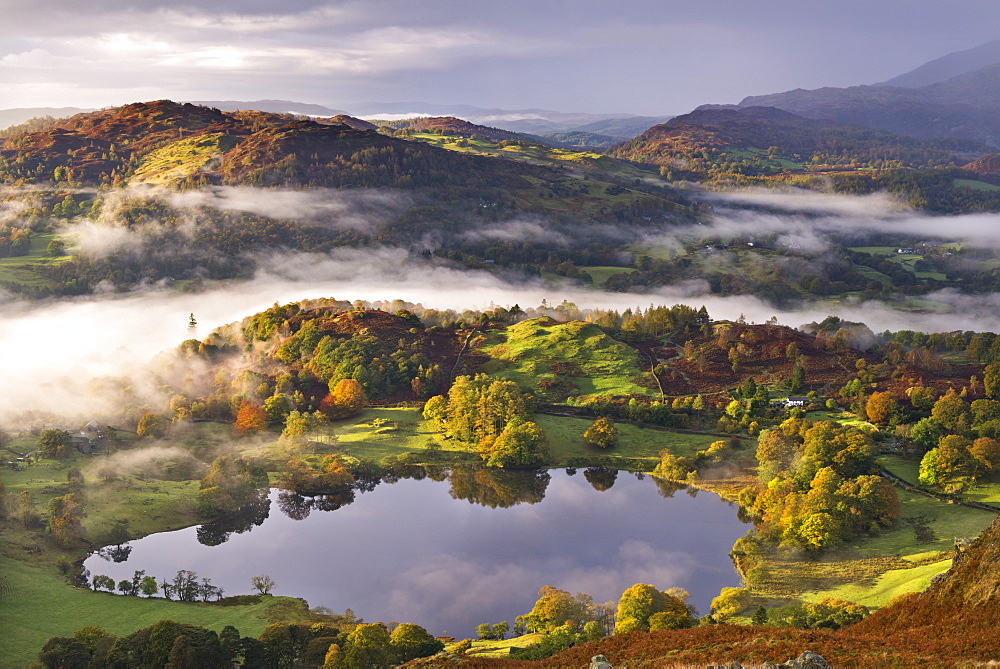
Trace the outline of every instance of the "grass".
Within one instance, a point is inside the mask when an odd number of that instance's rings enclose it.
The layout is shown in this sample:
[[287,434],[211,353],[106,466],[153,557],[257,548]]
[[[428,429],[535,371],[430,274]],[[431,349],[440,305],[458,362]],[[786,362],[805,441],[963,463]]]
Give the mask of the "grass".
[[165,619],[199,625],[219,632],[227,625],[235,626],[243,636],[257,637],[270,622],[265,616],[266,611],[275,601],[286,598],[266,598],[257,605],[232,607],[213,606],[209,604],[172,602],[162,599],[119,596],[71,587],[54,568],[34,566],[0,556],[0,569],[12,588],[0,603],[0,623],[5,631],[0,637],[0,661],[3,667],[21,667],[37,661],[37,654],[51,636],[68,636],[85,625],[95,625],[117,635],[127,634]]
[[635,268],[625,267],[599,266],[583,266],[577,268],[581,271],[587,272],[593,278],[594,286],[602,286],[610,276],[623,273],[631,273],[637,271]]
[[589,457],[625,458],[645,460],[651,468],[659,462],[659,451],[669,449],[674,455],[690,457],[720,438],[713,436],[645,429],[627,424],[617,424],[620,436],[618,446],[605,450],[594,447],[584,440],[583,434],[593,420],[589,418],[561,417],[539,414],[534,419],[544,431],[549,440],[553,466],[565,466],[572,458]]
[[53,233],[32,233],[30,241],[29,251],[27,255],[0,258],[0,282],[9,282],[32,287],[44,287],[53,285],[53,282],[41,275],[38,271],[38,266],[57,265],[69,260],[71,256],[49,256],[47,249],[50,242],[60,238],[66,241],[61,235]]
[[513,325],[504,332],[490,333],[480,349],[493,359],[483,370],[514,381],[520,386],[537,390],[543,397],[558,401],[567,400],[578,404],[600,396],[627,396],[634,395],[657,397],[659,393],[643,384],[651,378],[636,351],[607,335],[597,325],[576,321],[562,324],[536,318]]
[[539,633],[530,633],[520,636],[498,641],[494,640],[486,641],[473,641],[472,648],[465,654],[479,657],[507,657],[514,648],[520,649],[537,642],[544,638],[544,635]]
[[[399,456],[405,453],[415,453],[422,461],[435,462],[467,459],[468,450],[454,440],[445,440],[429,421],[423,420],[420,408],[395,408],[370,408],[358,416],[334,424],[339,450],[349,455],[362,459],[381,461],[384,457],[392,455]],[[427,449],[431,442],[439,447],[437,454]],[[373,420],[387,421],[380,427],[374,427]]]
[[971,188],[975,190],[988,191],[995,191],[1000,190],[1000,186],[976,180],[964,179],[954,179],[952,184],[956,187],[962,187],[962,186]]
[[[465,445],[452,439],[445,440],[429,421],[422,420],[420,408],[372,408],[357,417],[336,423],[337,445],[339,451],[357,458],[379,461],[390,455],[416,454],[418,461],[435,464],[458,461],[480,461]],[[676,455],[691,456],[719,438],[711,436],[646,429],[627,424],[618,424],[620,440],[616,447],[606,450],[597,449],[584,440],[583,434],[592,421],[588,418],[536,414],[534,420],[544,431],[550,443],[551,467],[564,467],[574,459],[594,457],[629,460],[622,463],[623,469],[634,469],[634,459],[645,460],[651,469],[658,462],[660,450],[668,449]],[[378,428],[373,427],[373,418],[391,421]],[[440,447],[436,452],[428,451],[427,443],[435,443]]]
[[893,569],[885,572],[877,577],[874,584],[861,584],[853,583],[818,591],[807,591],[800,596],[805,601],[814,602],[827,597],[833,597],[850,601],[872,608],[881,608],[898,596],[926,589],[935,575],[947,571],[951,566],[952,560],[946,559],[903,569]]

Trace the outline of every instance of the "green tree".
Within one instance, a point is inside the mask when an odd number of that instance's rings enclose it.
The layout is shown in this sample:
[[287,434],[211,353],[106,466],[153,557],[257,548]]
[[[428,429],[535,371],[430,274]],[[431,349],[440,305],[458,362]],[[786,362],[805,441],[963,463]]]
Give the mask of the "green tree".
[[395,651],[397,661],[401,663],[421,657],[433,655],[443,650],[444,644],[429,634],[426,629],[418,625],[410,623],[402,623],[395,628],[390,635],[390,641]]
[[38,523],[39,519],[39,515],[36,507],[28,492],[22,490],[19,496],[19,507],[18,514],[21,522],[24,528],[28,529]]
[[55,459],[65,459],[70,455],[72,446],[72,441],[70,433],[66,431],[57,429],[42,429],[37,440],[37,445],[40,453],[43,457]]
[[934,418],[929,417],[919,420],[913,427],[910,433],[910,437],[914,443],[921,451],[926,452],[936,447],[938,442],[946,433],[939,423]]
[[391,666],[394,662],[394,654],[390,635],[384,624],[380,623],[360,624],[347,636],[348,646],[344,654],[347,666],[360,669]]
[[806,371],[804,366],[800,363],[796,362],[793,367],[789,379],[789,391],[793,393],[801,392],[805,388],[806,382]]
[[972,418],[969,407],[963,399],[952,390],[936,401],[930,414],[940,426],[949,434],[965,435],[970,432]]
[[600,417],[595,420],[584,433],[584,439],[589,443],[599,448],[606,449],[611,448],[617,445],[619,437],[619,432],[617,427],[612,419],[608,417]]
[[276,584],[267,574],[252,577],[251,582],[253,587],[259,594],[264,595],[270,594]]
[[269,424],[274,425],[281,425],[285,424],[286,418],[292,410],[291,400],[288,395],[281,393],[276,393],[264,401],[263,408]]
[[567,624],[575,629],[591,618],[591,613],[588,609],[592,604],[590,598],[582,593],[574,597],[569,592],[549,586],[543,586],[538,592],[539,596],[530,612],[522,617],[521,621],[528,630],[534,632],[547,632]]
[[283,622],[277,622],[268,626],[260,635],[258,639],[263,645],[265,656],[269,665],[280,669],[292,667],[295,660],[305,643],[305,639],[299,637],[293,625]]
[[986,366],[984,370],[983,380],[984,390],[987,397],[994,400],[1000,400],[1000,362],[995,362]]
[[86,669],[91,661],[91,654],[80,641],[72,638],[52,637],[46,643],[39,654],[39,661],[49,669]]
[[532,467],[544,464],[548,457],[548,441],[543,431],[536,423],[517,418],[513,418],[495,439],[485,438],[480,445],[480,451],[488,467]]
[[628,631],[639,630],[648,631],[650,626],[650,617],[657,613],[666,613],[676,618],[679,627],[692,626],[695,622],[683,601],[676,597],[665,592],[658,591],[654,586],[647,584],[635,584],[626,590],[619,599],[615,629],[616,634]]
[[200,666],[195,653],[191,646],[189,638],[185,635],[181,635],[176,637],[172,646],[167,664],[164,665],[164,669],[196,669]]
[[65,253],[65,242],[61,240],[52,240],[48,245],[46,251],[48,256],[55,257],[63,256]]

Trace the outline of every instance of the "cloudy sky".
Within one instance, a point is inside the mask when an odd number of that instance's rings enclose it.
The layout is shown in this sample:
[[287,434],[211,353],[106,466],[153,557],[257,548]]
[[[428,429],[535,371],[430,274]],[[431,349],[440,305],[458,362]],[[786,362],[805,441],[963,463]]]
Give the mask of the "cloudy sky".
[[744,96],[790,89],[880,82],[936,57],[1000,38],[1000,15],[993,0],[559,0],[285,0],[222,0],[187,3],[155,0],[0,0],[0,108],[39,106],[106,106],[147,99],[288,99],[346,109],[367,101],[421,101],[513,109],[537,107],[567,111],[680,114],[704,102],[737,102]]

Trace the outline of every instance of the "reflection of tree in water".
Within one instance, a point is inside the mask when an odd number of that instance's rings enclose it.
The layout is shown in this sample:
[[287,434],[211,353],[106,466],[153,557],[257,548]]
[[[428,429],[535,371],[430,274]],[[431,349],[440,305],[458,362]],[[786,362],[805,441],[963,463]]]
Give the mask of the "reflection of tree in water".
[[129,545],[115,545],[103,547],[95,553],[104,560],[119,563],[127,561],[133,548]]
[[227,541],[232,533],[240,534],[249,531],[256,526],[260,526],[269,517],[270,501],[267,496],[267,489],[259,490],[254,500],[241,507],[239,511],[215,521],[198,527],[196,531],[199,543],[209,546],[219,545]]
[[618,470],[609,469],[604,467],[589,467],[584,472],[584,476],[596,491],[605,491],[611,488],[614,484],[618,475]]
[[303,520],[309,516],[312,508],[311,499],[293,492],[285,491],[281,491],[278,495],[277,501],[279,509],[288,517],[294,520]]
[[658,489],[661,496],[665,498],[672,498],[676,492],[683,490],[688,487],[684,484],[673,480],[671,480],[655,476],[651,477]]
[[312,510],[323,511],[333,511],[352,503],[355,498],[355,492],[353,487],[348,485],[321,495],[306,496],[288,491],[281,491],[278,495],[278,507],[286,516],[294,520],[303,520],[309,516]]
[[506,508],[523,502],[533,504],[542,501],[551,478],[546,470],[509,470],[493,467],[457,467],[451,470],[450,480],[451,488],[450,493],[453,498],[467,500],[471,503],[494,508]]

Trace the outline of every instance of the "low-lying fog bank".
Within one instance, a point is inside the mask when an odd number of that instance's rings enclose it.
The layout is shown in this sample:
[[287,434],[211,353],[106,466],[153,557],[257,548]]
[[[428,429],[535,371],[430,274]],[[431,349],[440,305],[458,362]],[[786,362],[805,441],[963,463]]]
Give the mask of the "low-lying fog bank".
[[[147,364],[157,354],[193,336],[201,339],[215,327],[244,318],[273,304],[331,296],[341,300],[389,301],[398,299],[438,309],[488,309],[491,305],[533,307],[571,302],[580,308],[645,308],[651,304],[706,306],[713,319],[735,319],[743,315],[748,322],[763,322],[775,316],[779,322],[795,327],[833,314],[848,320],[866,322],[874,331],[912,329],[934,332],[960,330],[1000,330],[1000,295],[966,296],[944,290],[927,298],[940,304],[940,313],[902,312],[878,301],[838,306],[818,304],[799,310],[782,312],[753,297],[720,297],[704,294],[705,288],[699,281],[642,294],[611,293],[572,286],[555,287],[536,282],[514,284],[487,273],[411,261],[405,252],[392,249],[370,250],[341,250],[328,255],[274,255],[252,281],[222,286],[196,294],[157,289],[127,296],[86,298],[35,303],[7,301],[0,316],[0,405],[4,414],[33,408],[61,413],[95,399],[87,382],[102,375],[127,375]],[[194,334],[188,330],[189,314],[194,314],[199,324]]]

